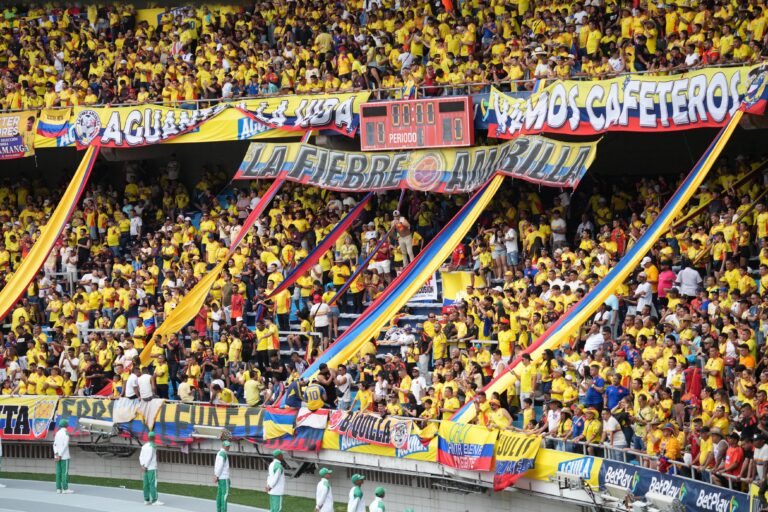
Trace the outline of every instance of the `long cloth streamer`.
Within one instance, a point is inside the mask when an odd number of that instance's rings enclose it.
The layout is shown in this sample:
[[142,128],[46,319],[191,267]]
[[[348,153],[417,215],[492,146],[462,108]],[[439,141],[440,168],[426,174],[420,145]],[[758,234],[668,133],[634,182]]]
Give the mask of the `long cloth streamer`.
[[495,195],[504,179],[503,175],[495,175],[486,185],[482,186],[454,217],[430,242],[403,271],[347,330],[302,374],[302,378],[309,379],[317,373],[320,365],[324,363],[334,367],[348,360],[357,353],[364,342],[378,336],[383,325],[397,313],[449,256],[454,248],[472,227]]
[[[683,226],[688,222],[704,213],[714,199],[706,200],[701,206],[696,207],[680,219],[675,221],[671,228],[672,229],[676,229]],[[768,165],[768,161],[764,161],[757,165],[755,168],[731,185],[731,189],[735,190],[747,183],[759,172],[766,168]]]
[[0,293],[0,318],[4,318],[28,287],[44,263],[73,213],[88,181],[99,152],[99,147],[90,146],[86,150],[80,163],[57,206],[41,231],[40,236],[14,273],[8,280]]
[[274,181],[245,220],[238,235],[231,241],[229,249],[225,257],[198,282],[190,292],[185,295],[180,302],[168,315],[163,322],[154,332],[151,338],[142,351],[140,356],[142,365],[148,364],[151,358],[151,353],[156,341],[162,337],[178,332],[192,320],[202,307],[215,282],[239,244],[273,199],[284,182],[281,178]]
[[[624,281],[670,225],[706,177],[732,135],[744,112],[739,109],[721,130],[657,217],[646,231],[630,249],[624,257],[582,300],[575,304],[550,328],[522,353],[530,355],[535,362],[546,349],[554,349],[566,342],[572,333],[578,330],[613,292],[617,285]],[[505,368],[503,372],[482,389],[489,395],[494,392],[501,393],[510,388],[518,377],[516,373],[522,360],[522,354]],[[458,422],[469,422],[474,418],[475,410],[471,402],[464,405],[451,419]]]
[[352,224],[357,219],[371,199],[374,193],[370,192],[357,204],[331,231],[300,263],[300,264],[293,269],[278,286],[269,293],[268,297],[272,297],[291,286],[295,281],[308,272],[311,268],[335,243],[338,239]]

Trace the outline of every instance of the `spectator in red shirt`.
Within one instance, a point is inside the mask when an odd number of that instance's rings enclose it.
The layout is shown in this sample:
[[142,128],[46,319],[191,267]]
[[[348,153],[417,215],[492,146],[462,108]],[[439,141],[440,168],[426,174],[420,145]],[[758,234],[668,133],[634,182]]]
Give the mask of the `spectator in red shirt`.
[[452,253],[451,260],[450,270],[456,270],[465,266],[467,262],[466,251],[465,245],[463,243],[459,243]]
[[391,279],[391,261],[390,259],[391,247],[388,241],[384,241],[377,252],[374,256],[370,265],[370,269],[376,271],[388,285]]
[[728,445],[724,459],[712,473],[712,483],[716,485],[728,486],[728,477],[724,475],[735,477],[740,475],[744,458],[744,453],[743,448],[739,445],[740,435],[734,432],[728,435],[727,439]]

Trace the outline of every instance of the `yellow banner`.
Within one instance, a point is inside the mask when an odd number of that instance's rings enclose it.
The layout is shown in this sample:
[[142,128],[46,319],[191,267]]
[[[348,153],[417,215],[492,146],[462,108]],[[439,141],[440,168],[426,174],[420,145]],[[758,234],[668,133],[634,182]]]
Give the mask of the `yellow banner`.
[[471,285],[475,288],[486,286],[484,277],[475,275],[471,272],[467,271],[458,271],[454,272],[441,272],[444,302],[454,302],[460,299],[466,295],[467,286]]
[[579,476],[592,486],[596,488],[599,484],[599,474],[602,463],[602,459],[595,457],[582,455],[547,449],[540,449],[536,457],[534,467],[525,474],[525,478],[543,481],[551,481],[551,477],[561,472]]
[[[38,147],[96,146],[122,148],[135,147],[161,143],[189,143],[246,140],[298,136],[308,130],[331,130],[353,137],[359,125],[359,107],[369,99],[369,92],[357,92],[303,96],[288,96],[251,99],[237,102],[221,102],[209,108],[177,108],[154,105],[140,105],[128,107],[95,107],[81,106],[71,109],[71,113],[63,124],[62,116],[38,129],[34,140]],[[46,120],[53,114],[46,112]]]
[[24,111],[5,114],[0,114],[0,160],[27,157],[34,155],[36,111]]
[[534,467],[535,461],[542,443],[542,437],[538,435],[528,435],[507,431],[500,431],[495,450],[495,460],[494,491],[498,492],[512,485],[525,473]]
[[437,437],[428,441],[424,440],[415,433],[411,433],[408,438],[408,442],[401,448],[396,448],[389,446],[384,446],[368,443],[351,437],[341,436],[336,432],[326,428],[323,437],[322,449],[345,451],[356,453],[363,453],[382,456],[434,462],[437,460]]

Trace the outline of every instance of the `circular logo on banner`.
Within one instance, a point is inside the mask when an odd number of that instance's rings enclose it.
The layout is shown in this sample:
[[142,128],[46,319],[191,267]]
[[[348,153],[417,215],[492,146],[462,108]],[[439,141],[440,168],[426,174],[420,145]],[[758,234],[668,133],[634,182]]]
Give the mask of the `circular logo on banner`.
[[757,103],[757,101],[761,99],[764,89],[766,86],[766,75],[768,72],[768,66],[762,65],[751,70],[748,75],[748,81],[747,90],[744,96],[743,100],[747,107],[750,107]]
[[445,162],[441,154],[436,152],[427,152],[413,160],[408,170],[406,179],[410,188],[421,191],[430,191],[436,188],[441,182]]
[[336,429],[343,419],[345,412],[340,410],[335,410],[330,413],[328,420],[328,429],[332,430]]
[[57,403],[58,402],[55,400],[37,402],[34,406],[30,408],[29,419],[33,435],[37,438],[44,436],[47,432],[54,414]]
[[84,110],[78,114],[75,123],[75,133],[80,144],[87,145],[98,136],[101,129],[101,121],[97,113],[93,110]]
[[391,431],[392,437],[392,442],[396,449],[405,449],[408,445],[409,438],[410,432],[409,424],[401,421],[394,424]]

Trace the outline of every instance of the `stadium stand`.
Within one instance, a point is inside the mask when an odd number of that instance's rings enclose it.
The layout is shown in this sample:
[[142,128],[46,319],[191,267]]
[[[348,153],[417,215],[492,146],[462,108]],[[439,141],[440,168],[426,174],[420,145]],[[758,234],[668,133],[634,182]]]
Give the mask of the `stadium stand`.
[[682,0],[670,3],[634,2],[631,6],[614,1],[558,2],[503,1],[418,3],[369,0],[327,4],[312,2],[294,8],[294,2],[258,2],[247,7],[226,6],[168,7],[153,19],[138,19],[134,5],[91,4],[87,6],[51,4],[5,7],[0,25],[3,50],[0,54],[4,93],[1,103],[4,110],[80,105],[157,103],[193,108],[200,101],[294,93],[299,94],[377,89],[380,97],[462,94],[487,91],[491,84],[510,91],[532,89],[533,79],[556,78],[600,79],[628,72],[668,75],[704,66],[757,63],[766,57],[766,8],[758,0],[700,2]]
[[[439,273],[437,302],[412,302],[340,369],[324,368],[317,382],[326,390],[319,406],[421,419],[423,437],[435,437],[435,420],[450,420],[463,404],[473,403],[476,425],[543,435],[550,447],[621,458],[628,448],[649,468],[683,473],[734,488],[765,480],[768,431],[768,356],[765,339],[768,316],[768,211],[764,197],[765,162],[753,154],[723,157],[691,201],[687,216],[660,239],[633,274],[567,344],[535,361],[524,361],[521,379],[503,392],[487,396],[480,390],[614,268],[660,212],[677,185],[665,177],[624,177],[609,184],[584,183],[575,202],[569,193],[521,183],[504,188]],[[96,180],[87,187],[55,249],[6,320],[0,369],[3,395],[137,397],[127,385],[133,372],[152,372],[152,395],[189,402],[273,406],[283,397],[307,403],[302,373],[365,310],[467,200],[463,195],[377,194],[321,260],[286,290],[269,295],[363,198],[295,184],[284,185],[231,260],[190,326],[158,342],[145,365],[138,356],[154,331],[194,285],[222,259],[251,209],[268,188],[260,182],[230,184],[226,171],[206,165],[193,187],[179,178],[189,172],[172,159],[125,166],[125,181]],[[368,0],[341,4],[265,2],[246,8],[204,6],[163,10],[154,24],[139,19],[132,5],[6,7],[0,20],[4,110],[162,102],[184,108],[243,97],[377,89],[381,98],[444,95],[532,89],[534,79],[605,78],[631,71],[663,76],[709,65],[759,63],[765,56],[766,7],[759,1],[623,5],[615,2],[536,2],[391,3]],[[0,284],[5,284],[27,254],[62,193],[49,182],[21,180],[0,185]],[[447,275],[465,275],[470,285],[447,299]],[[373,260],[334,303],[336,292],[374,249]]]

